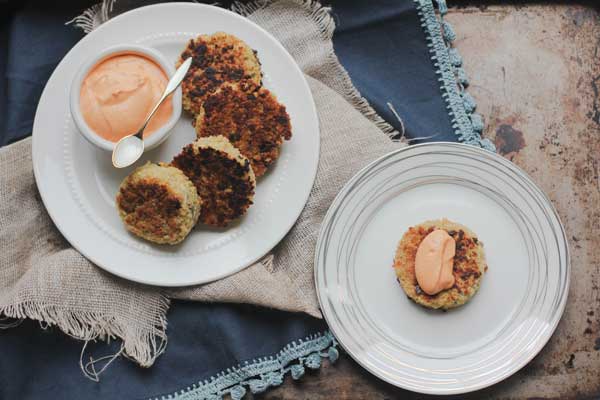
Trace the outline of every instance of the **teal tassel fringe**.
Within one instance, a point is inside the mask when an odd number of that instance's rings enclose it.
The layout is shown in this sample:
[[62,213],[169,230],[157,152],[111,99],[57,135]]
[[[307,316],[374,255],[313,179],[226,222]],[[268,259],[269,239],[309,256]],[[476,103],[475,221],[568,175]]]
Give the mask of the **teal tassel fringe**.
[[432,0],[415,0],[422,27],[424,28],[433,63],[442,89],[442,96],[446,102],[451,119],[452,126],[460,142],[477,146],[495,152],[495,145],[487,139],[482,139],[481,135],[484,129],[484,121],[480,114],[475,114],[476,103],[473,97],[464,90],[470,84],[467,75],[463,67],[463,61],[457,50],[452,47],[452,43],[456,38],[456,34],[450,24],[444,18],[448,11],[446,0],[436,0],[439,13],[439,19],[436,15]]
[[293,342],[287,346],[275,356],[254,360],[219,373],[209,379],[197,383],[183,390],[157,398],[153,400],[220,400],[228,396],[233,400],[242,400],[248,391],[254,394],[262,393],[270,388],[282,385],[285,375],[289,372],[293,380],[299,380],[305,373],[305,368],[316,369],[322,367],[322,358],[327,358],[332,363],[338,359],[339,355],[336,341],[331,333],[327,331]]

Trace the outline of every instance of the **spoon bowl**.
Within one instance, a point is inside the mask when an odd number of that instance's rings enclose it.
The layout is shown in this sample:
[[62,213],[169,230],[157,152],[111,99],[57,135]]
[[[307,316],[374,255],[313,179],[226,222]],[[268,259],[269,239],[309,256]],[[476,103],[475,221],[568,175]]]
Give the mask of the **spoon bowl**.
[[124,168],[132,164],[140,158],[144,151],[144,141],[135,135],[130,135],[121,139],[116,145],[112,155],[112,163],[115,168]]

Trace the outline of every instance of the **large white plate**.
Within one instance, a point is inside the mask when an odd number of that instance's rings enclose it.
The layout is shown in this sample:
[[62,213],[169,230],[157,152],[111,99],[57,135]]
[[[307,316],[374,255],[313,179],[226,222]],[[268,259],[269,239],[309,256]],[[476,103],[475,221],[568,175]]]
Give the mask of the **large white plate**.
[[[118,276],[143,283],[167,286],[177,286],[203,283],[223,277],[238,271],[262,257],[280,241],[298,217],[310,193],[316,172],[319,155],[319,136],[318,121],[312,96],[301,71],[288,53],[270,34],[245,18],[217,7],[186,3],[169,3],[140,8],[114,18],[83,38],[64,58],[54,72],[44,90],[36,114],[33,131],[33,165],[37,184],[45,205],[53,221],[69,242],[86,257],[97,265]],[[223,31],[239,36],[258,52],[265,77],[264,82],[286,106],[291,118],[294,137],[283,145],[281,156],[270,172],[258,181],[254,205],[240,222],[227,229],[197,229],[181,244],[173,247],[152,245],[129,234],[124,228],[115,209],[114,200],[120,182],[132,169],[118,171],[111,167],[110,154],[96,149],[80,136],[70,116],[68,96],[70,83],[81,63],[105,48],[115,44],[132,43],[148,45],[162,52],[174,62],[188,40],[195,35]],[[168,140],[157,149],[151,151],[143,158],[157,161],[170,161],[183,145],[193,140],[194,132],[188,117],[182,117]]]
[[[324,316],[338,341],[356,361],[381,379],[403,388],[428,394],[458,394],[486,387],[507,377],[522,367],[537,354],[551,336],[563,312],[568,292],[570,267],[567,243],[558,215],[548,199],[523,171],[496,154],[466,145],[440,143],[412,146],[386,155],[360,171],[337,196],[325,218],[316,249],[315,274],[318,295]],[[398,284],[392,266],[397,242],[408,228],[423,221],[445,217],[470,227],[484,243],[489,270],[483,278],[479,292],[464,306],[445,312],[428,310],[411,302]]]

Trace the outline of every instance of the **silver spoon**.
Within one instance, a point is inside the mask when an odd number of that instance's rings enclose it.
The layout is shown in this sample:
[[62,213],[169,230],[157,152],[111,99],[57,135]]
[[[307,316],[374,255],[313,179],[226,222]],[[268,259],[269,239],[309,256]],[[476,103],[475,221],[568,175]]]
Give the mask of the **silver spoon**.
[[191,57],[184,61],[180,67],[176,71],[168,83],[163,94],[148,116],[140,129],[135,133],[121,138],[114,147],[112,155],[112,163],[115,168],[123,168],[131,165],[140,158],[144,151],[144,146],[143,133],[150,120],[163,102],[169,95],[177,89],[187,73],[192,61]]

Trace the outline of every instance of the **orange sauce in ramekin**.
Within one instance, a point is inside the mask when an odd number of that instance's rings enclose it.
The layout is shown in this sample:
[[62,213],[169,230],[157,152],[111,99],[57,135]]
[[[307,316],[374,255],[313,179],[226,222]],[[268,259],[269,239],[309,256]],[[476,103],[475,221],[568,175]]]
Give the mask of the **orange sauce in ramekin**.
[[[83,118],[90,128],[99,136],[109,141],[116,142],[124,136],[137,132],[161,96],[168,82],[168,76],[159,65],[145,56],[131,53],[125,53],[112,56],[103,60],[93,67],[82,82],[80,93],[80,108]],[[144,131],[144,137],[149,136],[169,121],[173,110],[172,100],[168,98],[159,108]]]

